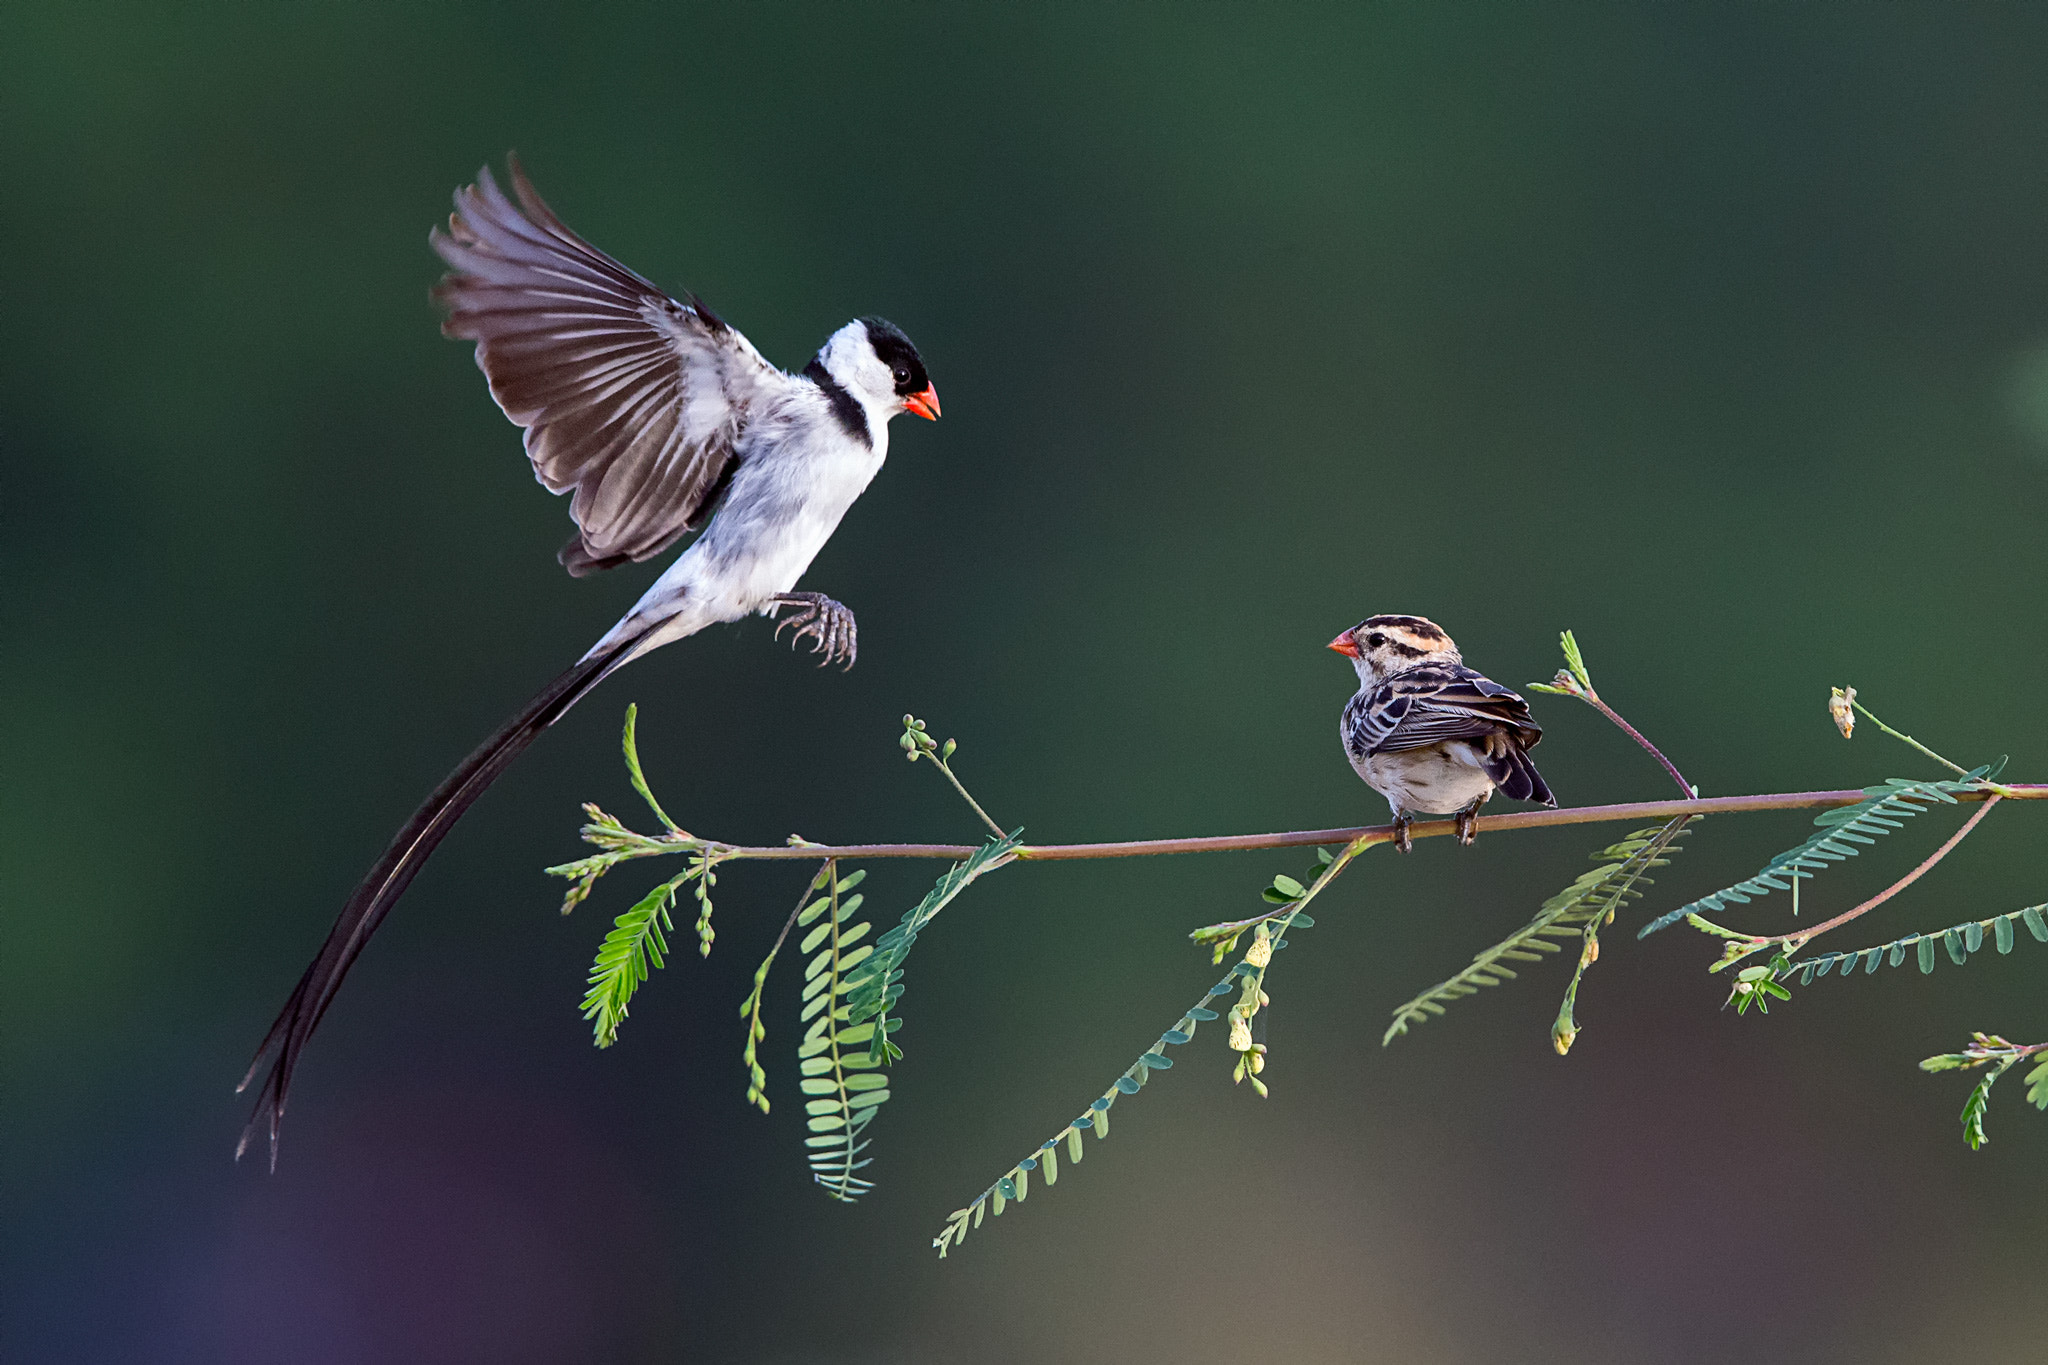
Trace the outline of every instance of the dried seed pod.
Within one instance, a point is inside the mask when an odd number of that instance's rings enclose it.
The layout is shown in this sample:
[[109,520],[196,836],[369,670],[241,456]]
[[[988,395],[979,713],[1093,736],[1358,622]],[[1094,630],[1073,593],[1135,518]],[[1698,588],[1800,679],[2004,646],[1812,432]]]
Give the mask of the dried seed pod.
[[1855,720],[1853,708],[1857,692],[1853,687],[1831,689],[1831,695],[1828,705],[1830,717],[1845,739],[1852,736]]

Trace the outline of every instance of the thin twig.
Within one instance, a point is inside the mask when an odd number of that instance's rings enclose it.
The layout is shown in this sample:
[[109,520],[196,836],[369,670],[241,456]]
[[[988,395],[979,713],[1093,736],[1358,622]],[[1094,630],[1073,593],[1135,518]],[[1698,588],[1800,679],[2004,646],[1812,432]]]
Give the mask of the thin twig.
[[919,757],[926,758],[940,770],[955,790],[999,840],[1009,837],[1008,833],[992,819],[969,792],[951,769],[948,760],[957,748],[957,740],[949,739],[942,745],[931,737],[924,722],[907,713],[903,716],[904,732],[899,741],[913,763]]
[[1966,770],[1932,750],[1912,737],[1894,729],[1885,723],[1860,702],[1852,697],[1848,700],[1851,706],[1883,731],[1960,775],[1967,776]]
[[817,880],[831,865],[831,859],[821,862],[819,872],[813,874],[813,878],[807,881],[767,956],[757,977],[756,983],[758,987],[768,968],[782,947],[802,911],[809,902],[813,891],[818,889]]
[[760,1022],[765,983],[773,963],[807,903],[819,877],[832,868],[831,862],[827,860],[820,864],[820,871],[807,881],[773,945],[755,973],[752,991],[742,1007],[746,1011],[748,1036],[743,1051],[743,1059],[750,1069],[748,1101],[759,1105],[764,1113],[768,1112],[768,1102],[764,1092],[765,1074],[758,1066],[757,1044],[764,1035]]
[[[1630,821],[1662,821],[1678,816],[1844,807],[1869,799],[1862,788],[1664,801],[1625,803],[1547,810],[1534,810],[1479,817],[1473,827],[1480,832]],[[1394,826],[1382,825],[1249,834],[1095,843],[1020,845],[1013,854],[1016,859],[1036,861],[1077,860],[1307,847],[1340,844],[1363,838],[1366,847],[1394,840]],[[748,846],[702,841],[672,849],[679,853],[702,847],[716,850],[720,860],[842,859],[853,860],[896,858],[956,861],[971,856],[981,845],[922,843],[885,843],[830,845],[804,842],[772,846]],[[1983,800],[1995,795],[2022,800],[2048,800],[2048,784],[2018,784],[1998,790],[1955,792],[1958,802]],[[1447,836],[1457,832],[1454,820],[1419,822],[1409,828],[1413,839]],[[649,856],[671,850],[649,850]]]
[[1600,698],[1596,692],[1586,691],[1581,694],[1582,699],[1594,707],[1633,739],[1663,766],[1685,796],[1692,796],[1697,791],[1685,778],[1676,765],[1639,731]]
[[1995,792],[1988,795],[1984,804],[1952,836],[1917,866],[1879,894],[1848,910],[1807,930],[1743,940],[1746,945],[1753,945],[1751,951],[1775,944],[1793,945],[1793,951],[1800,951],[1816,937],[1859,917],[1888,900],[1921,877],[1966,838],[2004,797]]
[[971,807],[998,839],[1006,837],[1007,832],[997,825],[953,773],[948,764],[933,757],[933,760],[959,794]]
[[1550,684],[1530,684],[1533,690],[1575,697],[1596,708],[1654,758],[1674,780],[1684,797],[1697,796],[1697,790],[1659,749],[1602,700],[1593,684],[1581,651],[1572,632],[1568,630],[1559,636],[1568,666],[1558,672]]

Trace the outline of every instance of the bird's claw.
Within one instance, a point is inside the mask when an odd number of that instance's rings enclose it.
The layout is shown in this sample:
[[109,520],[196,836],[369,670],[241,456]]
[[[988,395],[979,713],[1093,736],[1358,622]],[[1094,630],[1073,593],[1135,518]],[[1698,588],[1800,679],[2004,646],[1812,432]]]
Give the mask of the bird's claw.
[[1476,822],[1480,808],[1491,799],[1493,792],[1489,789],[1473,800],[1468,807],[1458,812],[1455,817],[1455,832],[1460,846],[1470,846],[1476,836]]
[[1411,851],[1412,845],[1411,829],[1414,817],[1403,812],[1394,820],[1394,845],[1399,853],[1405,854]]
[[800,608],[788,619],[777,616],[774,637],[778,640],[784,627],[795,627],[791,647],[804,638],[811,638],[813,654],[821,655],[819,667],[843,660],[843,669],[851,669],[857,655],[857,629],[853,613],[842,604],[820,593],[804,592],[779,595],[775,600],[776,612],[784,605]]

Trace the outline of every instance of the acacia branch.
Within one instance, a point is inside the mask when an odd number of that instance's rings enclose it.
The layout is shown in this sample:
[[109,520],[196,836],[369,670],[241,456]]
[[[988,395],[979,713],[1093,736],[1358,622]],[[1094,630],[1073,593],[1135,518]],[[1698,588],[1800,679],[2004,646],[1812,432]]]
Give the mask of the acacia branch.
[[[1664,821],[1680,816],[1846,807],[1869,798],[1862,788],[1624,803],[1479,816],[1474,827],[1480,833],[1598,823]],[[1267,833],[1089,843],[1019,845],[1012,856],[1025,861],[1081,860],[1304,847],[1362,842],[1361,848],[1394,841],[1396,829],[1391,824]],[[797,840],[787,845],[749,846],[695,839],[687,841],[649,840],[645,854],[707,850],[722,860],[917,859],[956,861],[971,856],[981,845],[922,843],[819,844]],[[2020,784],[1955,794],[1957,801],[1970,802],[1996,796],[2019,800],[2048,800],[2048,784]],[[1409,834],[1416,839],[1453,835],[1457,827],[1452,819],[1413,823]]]
[[1832,918],[1804,930],[1743,940],[1750,952],[1775,944],[1786,944],[1796,953],[1820,935],[1855,919],[1888,900],[1921,877],[1963,841],[2004,797],[2003,792],[1991,792],[1981,809],[1977,811],[1946,841],[1917,866],[1877,895]]

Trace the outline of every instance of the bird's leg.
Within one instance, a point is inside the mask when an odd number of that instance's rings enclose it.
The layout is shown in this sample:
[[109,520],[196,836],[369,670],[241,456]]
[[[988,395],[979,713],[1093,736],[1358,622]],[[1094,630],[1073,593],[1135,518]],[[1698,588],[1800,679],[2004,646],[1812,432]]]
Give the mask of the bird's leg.
[[1411,829],[1413,822],[1413,816],[1404,811],[1398,812],[1394,823],[1395,836],[1394,845],[1398,852],[1405,854],[1411,851],[1412,846]]
[[775,596],[772,615],[785,605],[800,608],[789,618],[776,617],[775,639],[785,627],[795,626],[792,645],[807,637],[813,640],[813,653],[822,655],[820,666],[843,660],[844,668],[851,669],[857,654],[857,633],[854,615],[847,607],[821,593],[811,592],[791,592]]
[[1474,827],[1479,809],[1493,795],[1490,789],[1477,798],[1467,807],[1456,814],[1455,821],[1456,838],[1461,846],[1470,846],[1476,836]]

